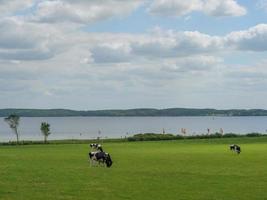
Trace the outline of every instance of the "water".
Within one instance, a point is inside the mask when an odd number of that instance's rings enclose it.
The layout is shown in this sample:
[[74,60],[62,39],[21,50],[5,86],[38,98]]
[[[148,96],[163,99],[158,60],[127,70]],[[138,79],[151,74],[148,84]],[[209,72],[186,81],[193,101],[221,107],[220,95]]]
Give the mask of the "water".
[[[138,133],[148,133],[146,132],[162,133],[164,128],[166,134],[167,133],[180,134],[182,128],[186,128],[188,134],[192,135],[197,134],[206,134],[209,127],[210,133],[219,132],[221,127],[224,131],[224,133],[232,132],[241,134],[255,132],[266,133],[267,129],[267,117],[33,117],[24,117],[20,119],[19,131],[21,140],[42,140],[43,138],[40,131],[40,126],[41,122],[48,122],[51,126],[51,134],[48,139],[94,139],[98,137],[103,138],[119,138],[132,135]],[[0,118],[0,141],[4,141],[15,140],[15,135],[4,120],[4,118]]]

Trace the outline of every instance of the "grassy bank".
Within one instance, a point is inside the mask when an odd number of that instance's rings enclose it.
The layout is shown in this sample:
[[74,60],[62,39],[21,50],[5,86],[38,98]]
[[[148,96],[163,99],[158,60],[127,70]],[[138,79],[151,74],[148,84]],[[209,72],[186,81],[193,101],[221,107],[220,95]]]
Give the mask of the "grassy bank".
[[[115,164],[110,168],[89,167],[87,156],[89,149],[87,144],[67,144],[0,146],[0,199],[9,200],[17,200],[26,199],[30,200],[41,199],[96,199],[109,200],[130,199],[137,200],[152,199],[156,200],[169,199],[206,199],[250,199],[266,199],[267,195],[265,191],[267,184],[267,137],[245,138],[198,139],[192,140],[158,141],[140,142],[112,142],[104,143],[104,149],[111,154]],[[230,143],[237,143],[241,145],[242,152],[239,156],[227,149]]]
[[[218,133],[212,134],[206,135],[208,134],[194,135],[186,135],[186,136],[170,134],[150,133],[143,133],[145,134],[139,133],[141,134],[136,134],[132,136],[123,138],[97,139],[76,139],[54,140],[49,140],[46,144],[43,140],[35,141],[27,140],[23,140],[18,143],[20,145],[51,144],[78,144],[99,143],[121,142],[147,141],[151,141],[172,140],[180,140],[205,139],[216,139],[237,138],[255,138],[259,137],[263,138],[267,138],[267,134],[257,133],[239,134],[233,133],[229,133],[222,135]],[[0,146],[2,146],[17,145],[16,141],[11,141],[7,142],[0,142]]]

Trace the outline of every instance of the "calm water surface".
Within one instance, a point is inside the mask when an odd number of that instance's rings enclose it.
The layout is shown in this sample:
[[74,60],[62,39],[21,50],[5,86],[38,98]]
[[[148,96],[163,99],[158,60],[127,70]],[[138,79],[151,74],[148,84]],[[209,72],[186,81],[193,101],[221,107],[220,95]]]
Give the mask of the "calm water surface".
[[[99,137],[104,138],[119,138],[132,135],[138,133],[144,133],[148,132],[161,133],[164,129],[166,133],[180,134],[181,128],[186,128],[188,134],[203,134],[207,133],[207,128],[210,128],[210,133],[219,132],[221,127],[225,133],[230,132],[238,133],[242,134],[252,132],[258,132],[265,133],[267,130],[267,117],[23,117],[20,122],[19,129],[21,140],[40,140],[43,138],[40,131],[40,126],[41,122],[48,122],[51,126],[51,131],[52,133],[49,137],[49,139],[91,139]],[[15,140],[15,136],[5,121],[4,123],[4,118],[0,118],[0,141],[4,141]]]

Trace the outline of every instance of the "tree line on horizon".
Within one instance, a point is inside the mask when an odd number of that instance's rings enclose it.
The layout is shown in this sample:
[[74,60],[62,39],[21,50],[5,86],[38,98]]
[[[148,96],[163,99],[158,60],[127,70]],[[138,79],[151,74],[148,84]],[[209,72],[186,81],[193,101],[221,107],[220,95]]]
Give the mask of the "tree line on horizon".
[[13,114],[23,117],[59,117],[80,116],[108,116],[112,117],[112,116],[116,117],[123,116],[127,117],[128,116],[267,116],[267,110],[261,109],[230,109],[226,110],[208,109],[181,108],[156,109],[143,108],[145,109],[136,109],[118,110],[120,109],[114,110],[100,110],[84,111],[80,111],[64,109],[0,109],[0,117],[6,117]]

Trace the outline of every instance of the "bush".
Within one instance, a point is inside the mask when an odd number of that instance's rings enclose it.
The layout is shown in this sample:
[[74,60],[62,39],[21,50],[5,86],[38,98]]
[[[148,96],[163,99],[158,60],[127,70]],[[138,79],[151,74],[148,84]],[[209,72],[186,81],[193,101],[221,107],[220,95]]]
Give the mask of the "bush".
[[180,136],[176,136],[172,134],[164,134],[148,133],[143,133],[145,134],[139,133],[141,134],[137,134],[131,137],[127,137],[128,141],[149,141],[166,140],[173,140],[178,139],[183,137]]
[[239,137],[243,135],[240,135],[232,133],[227,133],[222,136],[225,138]]
[[259,137],[264,136],[264,134],[258,133],[254,132],[256,133],[249,133],[245,135],[248,137]]

